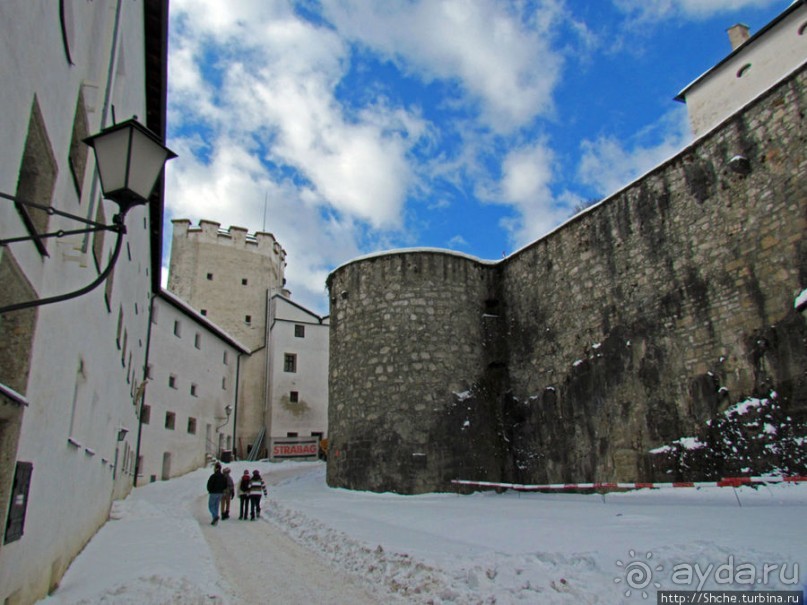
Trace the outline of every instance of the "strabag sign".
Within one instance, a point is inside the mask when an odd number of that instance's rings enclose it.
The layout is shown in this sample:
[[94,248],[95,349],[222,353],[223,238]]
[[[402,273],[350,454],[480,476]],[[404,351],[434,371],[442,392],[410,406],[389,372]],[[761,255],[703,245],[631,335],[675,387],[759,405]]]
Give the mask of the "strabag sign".
[[300,442],[275,442],[272,447],[272,458],[318,457],[318,443],[316,439],[312,441]]

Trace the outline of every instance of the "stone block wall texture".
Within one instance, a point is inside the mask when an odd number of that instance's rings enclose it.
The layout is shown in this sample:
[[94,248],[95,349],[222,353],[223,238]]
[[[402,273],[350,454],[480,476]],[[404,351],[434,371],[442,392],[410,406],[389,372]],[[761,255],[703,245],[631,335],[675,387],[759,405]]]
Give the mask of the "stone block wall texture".
[[[505,459],[496,455],[496,388],[484,402],[466,406],[454,393],[465,393],[478,383],[491,362],[484,321],[480,319],[489,300],[495,299],[497,273],[476,260],[440,251],[382,255],[345,266],[331,277],[329,415],[329,482],[349,488],[405,492],[428,491],[449,467],[465,474],[498,474]],[[330,423],[337,420],[337,431]]]
[[[330,486],[408,493],[451,489],[451,479],[538,483],[553,482],[698,480],[729,468],[713,461],[709,469],[670,470],[650,450],[702,432],[731,405],[748,397],[772,398],[796,424],[807,422],[807,325],[792,303],[807,284],[807,145],[805,83],[807,71],[803,68],[663,165],[540,240],[499,263],[485,263],[445,252],[411,251],[360,259],[336,269],[329,278],[331,299]],[[750,173],[732,171],[729,161],[739,154],[747,158]]]

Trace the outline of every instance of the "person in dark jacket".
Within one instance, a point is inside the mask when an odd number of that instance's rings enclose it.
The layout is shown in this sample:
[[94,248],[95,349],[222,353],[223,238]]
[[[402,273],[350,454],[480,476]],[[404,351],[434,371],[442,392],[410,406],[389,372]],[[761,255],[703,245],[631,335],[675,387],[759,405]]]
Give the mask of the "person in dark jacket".
[[260,504],[261,496],[268,496],[266,485],[258,470],[254,470],[252,476],[250,484],[250,501],[251,507],[250,516],[251,520],[255,520],[256,517],[260,517],[261,508]]
[[239,487],[240,509],[239,519],[246,520],[248,516],[250,500],[249,501],[250,493],[251,478],[249,470],[245,470],[239,482]]
[[212,525],[216,525],[219,520],[219,509],[221,500],[224,493],[227,488],[227,481],[222,472],[220,463],[216,463],[213,474],[209,478],[207,484],[207,490],[209,494],[209,500],[208,504],[212,519]]

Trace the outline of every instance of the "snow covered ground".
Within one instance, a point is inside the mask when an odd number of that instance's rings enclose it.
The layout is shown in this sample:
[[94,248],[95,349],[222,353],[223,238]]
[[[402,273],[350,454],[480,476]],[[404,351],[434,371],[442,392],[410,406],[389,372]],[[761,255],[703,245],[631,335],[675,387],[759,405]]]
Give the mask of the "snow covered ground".
[[[204,488],[210,469],[140,488],[113,508],[111,517],[69,569],[56,593],[41,602],[46,605],[113,603],[205,603],[228,604],[256,602],[222,571],[221,542],[239,544],[248,528],[266,529],[265,548],[246,548],[244,565],[265,571],[266,603],[278,602],[283,592],[271,570],[280,569],[278,558],[291,549],[281,541],[303,546],[309,559],[298,555],[285,568],[313,566],[317,574],[334,573],[323,585],[333,587],[312,599],[316,602],[340,603],[340,584],[356,585],[378,603],[560,603],[656,603],[656,590],[803,590],[807,580],[807,484],[775,484],[759,487],[644,490],[606,495],[492,493],[403,496],[327,488],[323,463],[250,463],[272,484],[262,526],[232,519],[210,527]],[[237,478],[247,464],[236,462],[230,466]]]

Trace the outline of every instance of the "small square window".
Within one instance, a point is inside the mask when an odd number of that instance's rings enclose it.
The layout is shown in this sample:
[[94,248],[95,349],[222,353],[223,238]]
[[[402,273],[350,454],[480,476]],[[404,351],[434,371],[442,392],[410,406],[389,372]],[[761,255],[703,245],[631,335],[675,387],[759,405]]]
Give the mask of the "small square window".
[[296,364],[297,358],[296,354],[284,354],[284,372],[296,373]]
[[206,309],[202,309],[201,308],[200,313],[202,316],[206,316],[207,315],[207,311]]
[[174,430],[175,426],[175,413],[171,412],[166,412],[165,421],[165,428],[169,430]]
[[287,432],[287,437],[298,437],[298,433],[296,432]]
[[296,391],[291,391],[290,393],[289,400],[290,402],[295,403],[299,401],[299,393]]
[[242,278],[241,282],[244,286],[248,285],[248,279],[246,278]]
[[174,375],[169,375],[169,378],[168,383],[170,388],[176,389],[177,387],[177,377]]
[[305,336],[305,326],[300,324],[295,324],[294,329],[294,333],[295,337],[302,338],[306,337]]
[[197,385],[195,384],[191,384],[190,389],[190,394],[195,397],[197,396]]
[[245,323],[250,324],[251,324],[251,315],[245,315]]
[[141,409],[140,420],[142,424],[149,424],[150,420],[150,416],[151,406],[144,404]]
[[187,432],[190,434],[196,434],[196,425],[197,423],[195,418],[190,417],[188,419]]
[[207,273],[206,278],[208,279],[206,280],[212,281],[213,279],[213,273]]

